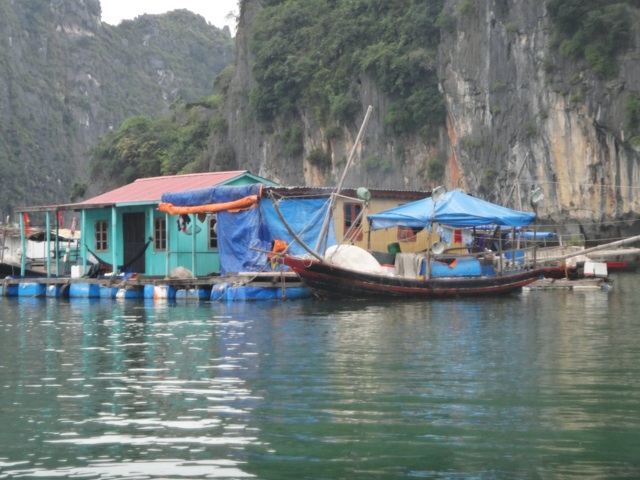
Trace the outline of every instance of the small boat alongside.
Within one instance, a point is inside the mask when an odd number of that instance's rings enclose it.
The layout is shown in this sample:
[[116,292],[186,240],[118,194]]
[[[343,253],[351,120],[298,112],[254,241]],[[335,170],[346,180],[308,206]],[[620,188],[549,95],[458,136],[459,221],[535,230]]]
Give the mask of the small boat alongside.
[[[556,273],[564,269],[572,274],[565,275],[569,278],[579,276],[581,271],[584,277],[595,276],[606,276],[610,272],[635,272],[640,264],[640,248],[626,247],[625,245],[640,242],[640,235],[588,248],[581,246],[564,246],[537,248],[536,253],[539,263],[547,267],[550,272]],[[528,252],[525,256],[526,263],[532,260]],[[562,278],[550,274],[547,278]]]
[[[7,277],[21,277],[21,265],[14,263],[0,262],[0,279],[3,279]],[[43,272],[27,268],[25,271],[24,277],[34,278],[46,276]]]
[[532,264],[535,260],[539,266],[544,266],[548,271],[548,278],[576,278],[589,275],[590,264],[601,264],[606,266],[606,272],[635,272],[640,265],[640,248],[621,246],[633,242],[635,237],[603,244],[590,248],[586,248],[584,238],[577,238],[573,236],[566,238],[553,232],[547,232],[537,231],[534,239],[532,231],[519,231],[513,238],[510,233],[505,237],[507,241],[507,250],[516,250],[513,258],[521,263]]

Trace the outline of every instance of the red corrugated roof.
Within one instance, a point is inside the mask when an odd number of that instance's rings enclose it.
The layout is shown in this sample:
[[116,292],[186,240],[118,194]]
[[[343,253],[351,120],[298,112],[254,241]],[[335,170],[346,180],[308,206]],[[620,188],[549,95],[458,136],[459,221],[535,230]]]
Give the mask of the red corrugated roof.
[[138,179],[132,183],[81,202],[80,205],[108,204],[139,202],[149,202],[160,201],[163,193],[170,192],[180,192],[188,190],[210,187],[222,184],[248,172],[244,170],[239,171],[215,172],[156,177]]

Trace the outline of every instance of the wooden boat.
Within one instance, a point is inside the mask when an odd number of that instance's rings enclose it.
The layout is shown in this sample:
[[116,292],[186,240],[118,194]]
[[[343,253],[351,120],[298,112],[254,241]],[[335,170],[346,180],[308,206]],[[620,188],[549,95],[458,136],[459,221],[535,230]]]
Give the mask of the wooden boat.
[[[531,231],[516,233],[516,240],[512,240],[509,234],[506,238],[512,246],[521,243],[516,249],[516,256],[523,262],[531,264],[533,260],[534,244],[537,263],[549,266],[559,258],[572,260],[569,264],[564,263],[562,266],[566,268],[576,270],[586,262],[605,263],[609,272],[622,271],[632,272],[637,270],[640,265],[640,248],[632,247],[622,247],[612,248],[610,243],[604,244],[592,249],[586,249],[583,238],[579,245],[572,244],[561,236],[551,232],[536,232],[535,240]],[[556,272],[552,267],[550,270],[552,274]],[[624,239],[623,243],[628,243],[628,239]]]
[[[0,279],[8,277],[19,277],[21,273],[21,266],[13,263],[0,262]],[[30,269],[26,269],[24,277],[42,277],[47,275],[42,272],[36,270]]]
[[628,247],[624,248],[606,249],[595,251],[586,255],[591,260],[606,263],[608,271],[625,271],[629,272],[637,270],[640,264],[640,248]]
[[[608,272],[615,271],[636,271],[640,263],[640,248],[628,247],[624,245],[640,242],[640,234],[639,235],[585,249],[584,247],[561,247],[564,249],[559,249],[559,247],[551,247],[536,250],[540,258],[542,259],[541,263],[546,264],[550,272],[556,273],[562,268],[569,268],[567,261],[574,260],[573,269],[580,265],[585,266],[589,262],[605,264]],[[550,264],[554,264],[561,265],[561,267],[549,267]],[[561,278],[557,276],[547,275],[548,278]]]
[[[365,250],[349,245],[339,245],[326,250],[322,255],[310,250],[308,255],[298,256],[285,254],[282,259],[319,298],[436,298],[460,296],[479,296],[514,292],[544,276],[545,269],[525,268],[512,261],[506,268],[507,262],[501,252],[483,252],[477,255],[466,254],[454,256],[445,254],[441,245],[437,243],[423,254],[402,254],[414,256],[408,260],[420,265],[410,273],[397,271],[399,265],[396,257],[396,270],[383,267]],[[434,223],[460,228],[487,225],[514,227],[532,224],[536,214],[510,210],[470,196],[458,191],[450,191],[392,209],[367,216],[371,230],[390,228],[398,225],[414,228],[431,228]]]
[[[492,274],[485,268],[482,275],[458,276],[446,276],[427,278],[420,276],[416,278],[409,278],[384,272],[374,273],[342,267],[308,256],[300,256],[284,255],[284,263],[297,273],[305,285],[310,288],[317,297],[333,299],[345,298],[354,299],[387,299],[420,298],[428,299],[464,296],[477,296],[507,294],[519,290],[523,287],[532,283],[544,275],[544,270],[515,270],[498,275],[494,270]],[[469,261],[479,261],[470,256]]]

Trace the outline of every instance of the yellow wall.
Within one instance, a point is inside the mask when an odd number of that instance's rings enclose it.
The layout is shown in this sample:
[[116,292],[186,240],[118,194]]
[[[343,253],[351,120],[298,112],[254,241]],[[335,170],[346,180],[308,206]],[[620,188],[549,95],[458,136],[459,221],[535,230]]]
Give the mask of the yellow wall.
[[[400,243],[400,250],[405,253],[419,252],[427,249],[429,238],[429,232],[425,229],[418,233],[415,242],[400,242],[398,239],[398,229],[394,228],[370,232],[370,242],[369,239],[369,225],[365,215],[376,213],[411,202],[407,200],[391,199],[379,199],[371,198],[368,209],[366,211],[362,223],[363,231],[362,240],[354,242],[355,245],[372,251],[383,252],[387,252],[389,244],[396,243]],[[356,202],[353,200],[339,197],[336,202],[336,207],[334,213],[334,220],[337,240],[340,242],[344,235],[344,204]],[[434,232],[432,235],[432,242],[438,240],[437,236]]]
[[[379,199],[371,198],[368,208],[365,213],[362,222],[363,233],[362,240],[353,242],[357,246],[375,252],[387,252],[390,244],[398,243],[402,253],[414,253],[426,251],[435,242],[440,240],[436,232],[437,224],[434,224],[432,234],[425,228],[417,234],[414,241],[398,241],[398,228],[392,228],[385,230],[372,231],[369,238],[369,225],[365,215],[381,212],[410,202],[410,200],[398,199]],[[342,241],[345,232],[344,223],[344,203],[355,203],[356,199],[347,199],[343,197],[338,197],[333,217],[335,224],[336,235],[338,242]],[[467,248],[462,244],[445,245],[447,252],[454,254],[467,253]]]

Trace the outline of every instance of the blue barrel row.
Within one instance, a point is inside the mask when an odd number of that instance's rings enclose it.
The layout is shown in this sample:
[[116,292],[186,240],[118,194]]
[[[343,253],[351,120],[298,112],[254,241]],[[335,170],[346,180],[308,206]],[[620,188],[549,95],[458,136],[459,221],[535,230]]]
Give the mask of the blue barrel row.
[[96,284],[76,283],[61,285],[50,285],[34,282],[26,282],[15,285],[6,285],[6,293],[0,285],[0,295],[23,297],[72,298],[141,299],[168,300],[181,299],[220,302],[227,302],[273,300],[287,300],[309,298],[313,295],[304,287],[263,286],[240,285],[240,286],[222,283],[209,287],[186,289],[178,289],[172,286],[164,285],[160,286],[148,285],[127,289]]

